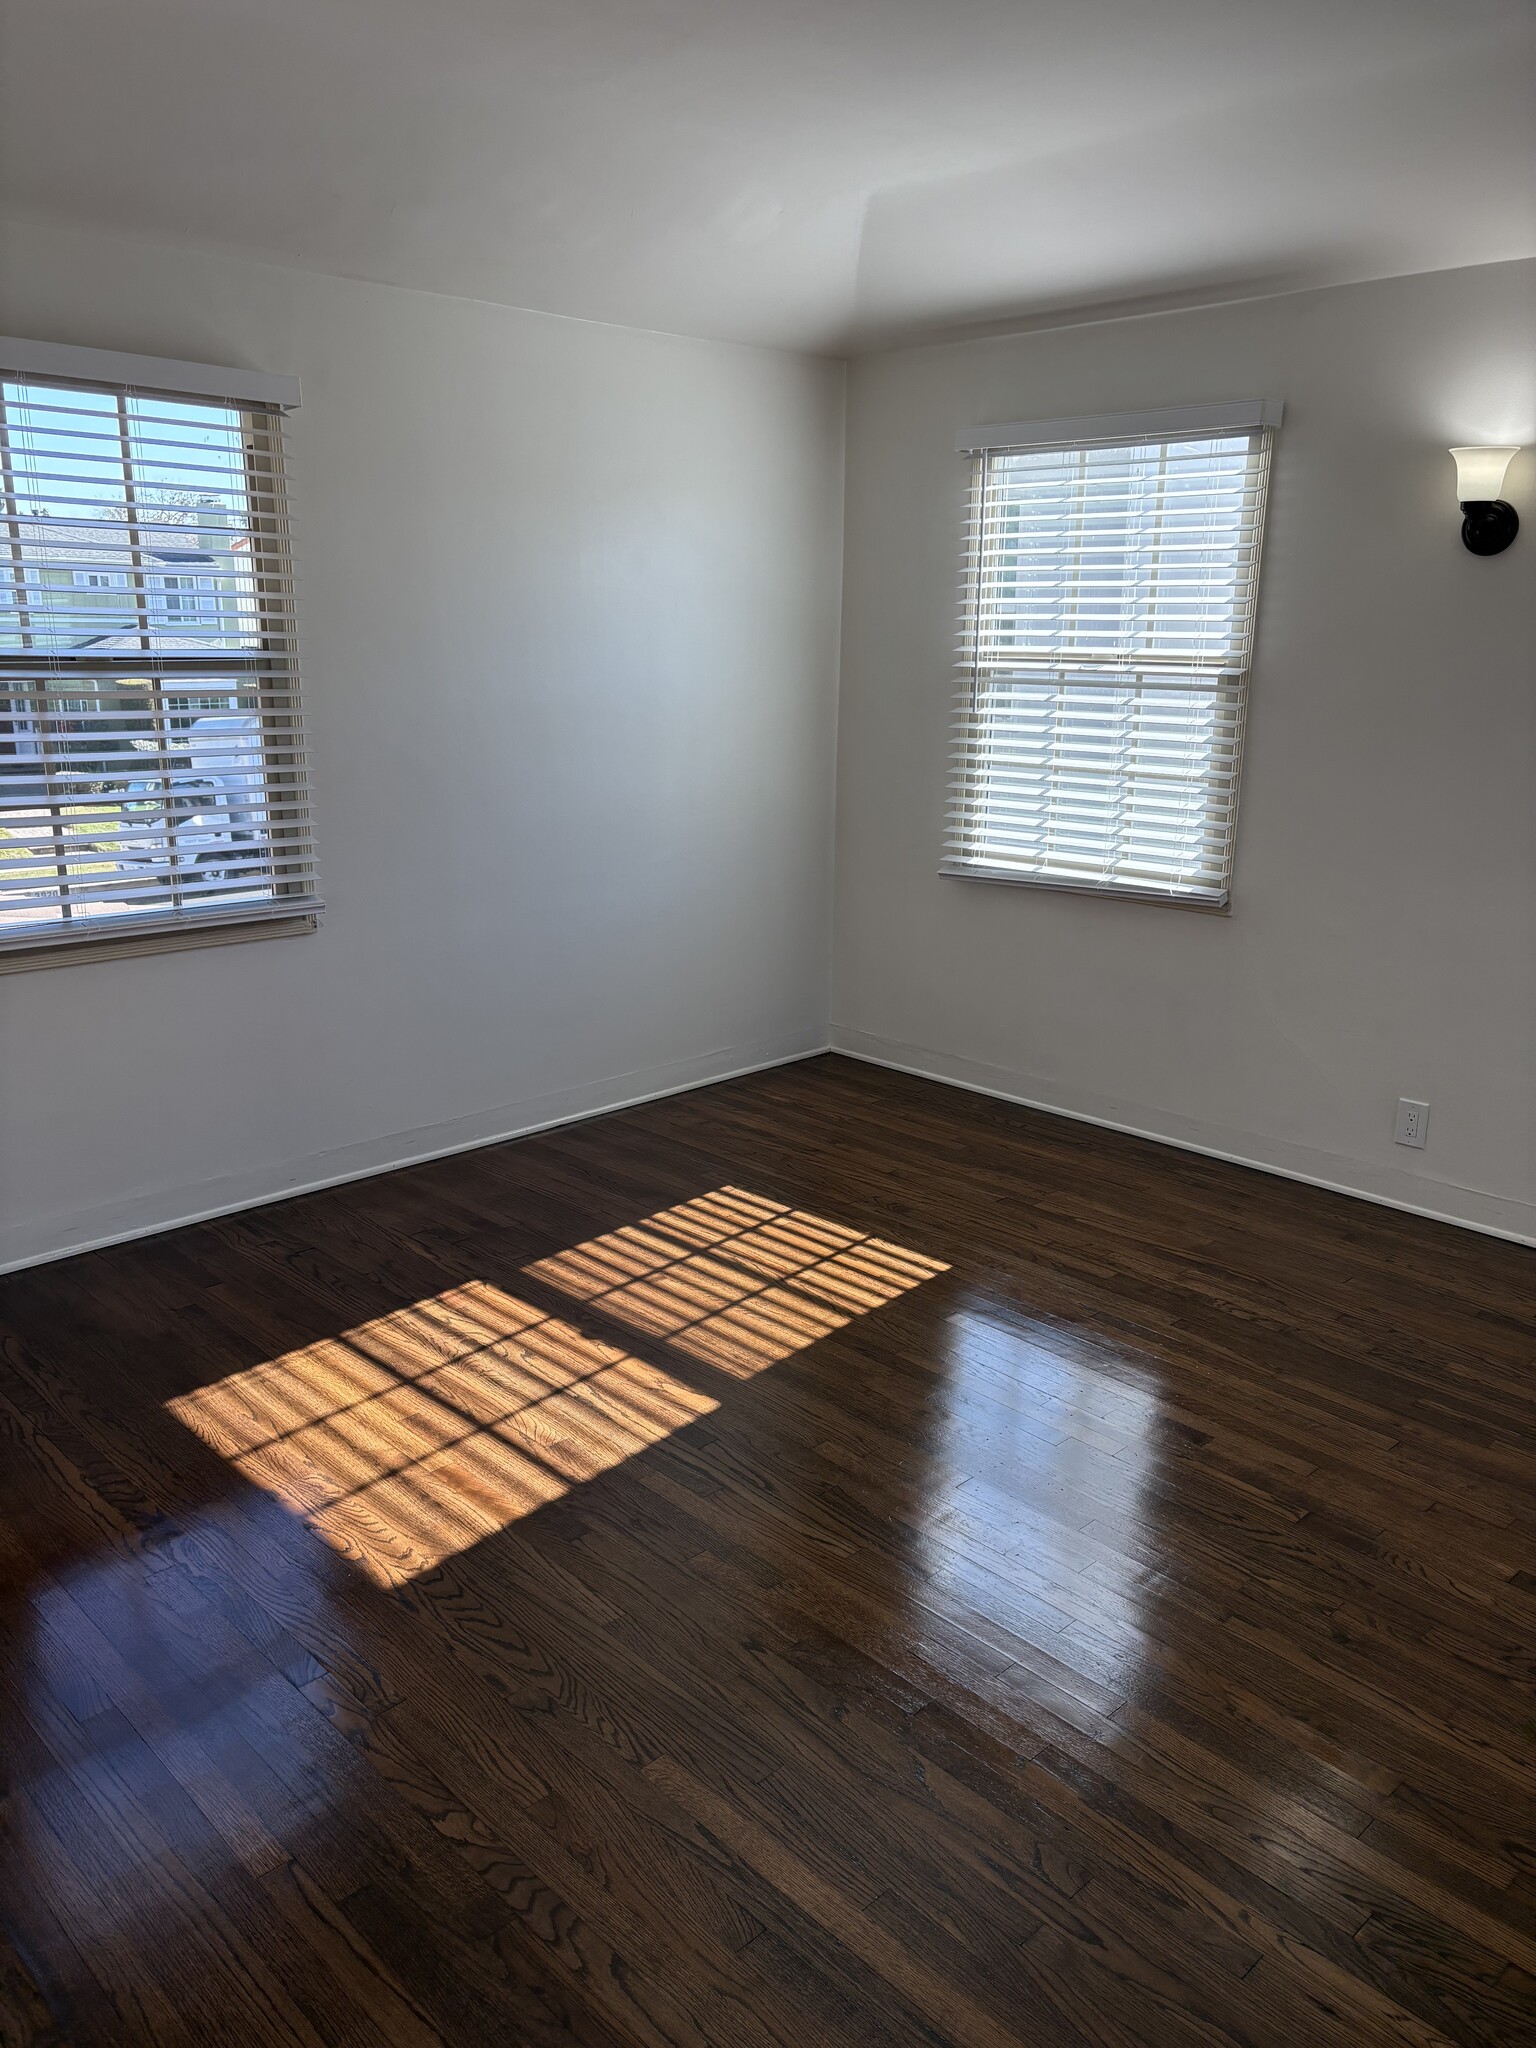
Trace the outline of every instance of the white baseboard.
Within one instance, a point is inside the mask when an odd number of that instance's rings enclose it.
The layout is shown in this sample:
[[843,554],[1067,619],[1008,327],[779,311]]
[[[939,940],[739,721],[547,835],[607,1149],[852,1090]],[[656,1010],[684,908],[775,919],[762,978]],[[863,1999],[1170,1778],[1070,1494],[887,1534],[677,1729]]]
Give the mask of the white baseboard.
[[534,1098],[461,1119],[308,1156],[296,1163],[208,1180],[186,1188],[147,1191],[70,1216],[38,1220],[0,1231],[0,1274],[63,1258],[535,1133],[763,1070],[828,1051],[1251,1168],[1527,1245],[1536,1245],[1536,1205],[1305,1148],[1219,1131],[1189,1120],[1077,1094],[1071,1097],[1010,1071],[886,1039],[848,1027],[833,1026],[830,1045],[821,1033],[800,1034],[759,1046],[731,1049]]
[[1536,1205],[1400,1170],[1245,1133],[1235,1133],[1189,1119],[1074,1091],[1055,1090],[1038,1080],[987,1064],[893,1041],[851,1027],[833,1025],[831,1050],[852,1058],[1247,1167],[1522,1244],[1536,1246]]
[[564,1090],[456,1120],[310,1155],[288,1165],[215,1178],[182,1188],[147,1191],[73,1215],[25,1223],[0,1232],[0,1274],[64,1258],[513,1139],[799,1060],[829,1050],[823,1031],[791,1035],[757,1046],[731,1048]]

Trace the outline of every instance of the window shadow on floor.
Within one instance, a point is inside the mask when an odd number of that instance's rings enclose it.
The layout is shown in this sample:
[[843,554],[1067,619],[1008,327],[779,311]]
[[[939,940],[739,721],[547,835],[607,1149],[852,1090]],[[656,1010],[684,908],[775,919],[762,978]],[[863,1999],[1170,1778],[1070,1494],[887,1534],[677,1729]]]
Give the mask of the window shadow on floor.
[[[473,1278],[351,1328],[171,1397],[168,1410],[246,1478],[276,1498],[379,1585],[400,1585],[716,1410],[730,1382],[748,1379],[949,1269],[926,1255],[734,1185],[725,1185],[526,1265],[527,1294]],[[567,1296],[584,1326],[527,1295]],[[647,1357],[604,1334],[598,1320],[639,1337]],[[675,1352],[678,1371],[658,1360]]]

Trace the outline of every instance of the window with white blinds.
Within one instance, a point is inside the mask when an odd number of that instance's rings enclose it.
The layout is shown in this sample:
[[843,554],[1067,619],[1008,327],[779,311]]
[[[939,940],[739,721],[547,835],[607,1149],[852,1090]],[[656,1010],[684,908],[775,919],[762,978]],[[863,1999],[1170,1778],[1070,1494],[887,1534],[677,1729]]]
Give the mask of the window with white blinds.
[[1219,908],[1228,901],[1270,445],[1279,405],[1259,403],[981,430],[961,441],[973,464],[961,609],[961,691],[943,872]]
[[290,380],[0,341],[0,953],[307,915],[318,909],[299,699],[281,416],[298,392]]

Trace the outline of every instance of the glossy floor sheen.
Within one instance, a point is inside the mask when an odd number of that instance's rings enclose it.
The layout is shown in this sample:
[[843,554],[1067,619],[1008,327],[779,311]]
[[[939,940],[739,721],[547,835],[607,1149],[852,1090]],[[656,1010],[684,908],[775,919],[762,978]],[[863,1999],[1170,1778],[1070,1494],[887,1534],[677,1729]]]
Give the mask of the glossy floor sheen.
[[1509,1245],[829,1057],[504,1146],[15,1276],[0,1286],[5,1864],[4,2040],[126,2044],[862,2044],[1509,2044],[1536,2040],[1536,1484],[1532,1254]]

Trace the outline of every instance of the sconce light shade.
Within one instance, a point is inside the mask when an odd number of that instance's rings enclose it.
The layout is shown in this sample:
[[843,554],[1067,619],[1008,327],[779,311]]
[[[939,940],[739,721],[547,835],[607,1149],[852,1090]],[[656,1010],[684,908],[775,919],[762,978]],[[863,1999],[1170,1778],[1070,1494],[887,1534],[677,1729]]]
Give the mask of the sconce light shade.
[[1514,507],[1499,497],[1509,463],[1518,450],[1518,446],[1467,446],[1450,449],[1457,466],[1457,497],[1463,511],[1462,540],[1469,551],[1482,557],[1501,553],[1511,544],[1519,529],[1519,519]]
[[1471,502],[1488,503],[1500,498],[1508,466],[1519,446],[1491,447],[1471,446],[1453,448],[1449,451],[1457,464],[1457,500],[1464,504]]

